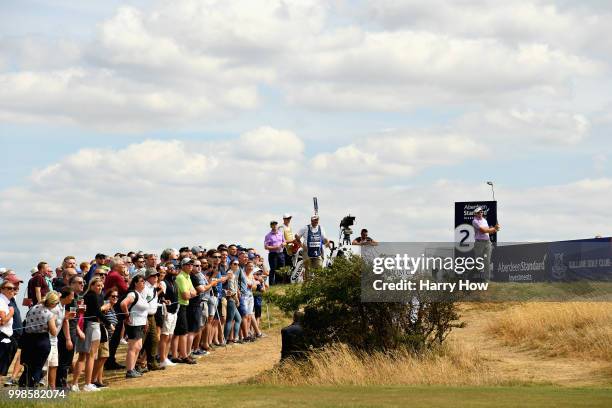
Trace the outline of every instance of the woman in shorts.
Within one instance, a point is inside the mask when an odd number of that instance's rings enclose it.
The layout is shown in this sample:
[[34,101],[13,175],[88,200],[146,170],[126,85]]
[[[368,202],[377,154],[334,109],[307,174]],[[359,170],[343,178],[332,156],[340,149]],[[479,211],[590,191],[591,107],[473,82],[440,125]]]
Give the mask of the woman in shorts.
[[89,283],[88,288],[83,297],[85,308],[84,319],[85,339],[78,339],[76,350],[79,354],[78,360],[75,364],[73,380],[71,390],[78,391],[78,381],[81,369],[84,363],[85,369],[85,384],[82,391],[100,391],[92,382],[95,361],[97,358],[99,345],[101,341],[107,341],[106,332],[101,330],[100,324],[110,325],[110,323],[101,309],[104,303],[102,292],[103,286],[102,278],[96,275]]
[[145,278],[141,275],[135,275],[132,279],[126,297],[121,303],[121,310],[127,316],[125,329],[128,340],[128,349],[126,359],[126,378],[136,378],[143,375],[135,369],[136,361],[139,353],[142,347],[142,340],[144,336],[144,329],[147,322],[149,306],[146,298],[145,287]]

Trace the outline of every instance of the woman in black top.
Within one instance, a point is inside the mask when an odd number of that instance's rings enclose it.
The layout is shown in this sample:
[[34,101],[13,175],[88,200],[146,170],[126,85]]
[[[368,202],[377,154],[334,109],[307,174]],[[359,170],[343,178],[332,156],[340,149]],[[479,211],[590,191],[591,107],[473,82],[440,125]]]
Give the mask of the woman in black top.
[[98,277],[94,277],[90,282],[87,290],[83,298],[85,306],[84,322],[85,332],[85,340],[77,343],[77,350],[79,353],[79,357],[75,367],[75,374],[72,387],[74,391],[78,390],[78,374],[84,361],[85,364],[85,385],[82,391],[97,391],[98,389],[92,382],[94,363],[98,353],[98,348],[101,340],[106,342],[106,330],[102,331],[100,327],[101,322],[112,327],[106,316],[101,309],[104,303],[102,292],[103,286],[102,278]]

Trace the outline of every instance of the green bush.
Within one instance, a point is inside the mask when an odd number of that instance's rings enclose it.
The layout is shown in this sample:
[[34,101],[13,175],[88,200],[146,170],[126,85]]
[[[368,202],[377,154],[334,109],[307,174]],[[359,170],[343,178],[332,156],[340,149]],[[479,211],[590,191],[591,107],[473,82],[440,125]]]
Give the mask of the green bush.
[[354,348],[366,351],[384,351],[407,347],[413,350],[418,351],[430,348],[434,345],[442,343],[454,327],[460,327],[456,304],[451,300],[443,302],[426,300],[421,294],[417,296],[418,301],[403,303],[361,302],[361,273],[368,265],[359,257],[336,258],[332,266],[315,271],[314,278],[302,285],[293,285],[286,287],[284,291],[276,291],[268,294],[268,299],[288,314],[303,309],[304,313],[303,327],[306,334],[308,343],[314,347],[321,347],[334,342],[342,342]]

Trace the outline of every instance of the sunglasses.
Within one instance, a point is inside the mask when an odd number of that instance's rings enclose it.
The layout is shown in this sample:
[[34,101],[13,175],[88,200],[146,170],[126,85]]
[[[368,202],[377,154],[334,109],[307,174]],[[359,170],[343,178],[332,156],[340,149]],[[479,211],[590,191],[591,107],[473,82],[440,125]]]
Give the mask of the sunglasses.
[[18,288],[16,288],[12,286],[8,287],[10,286],[6,286],[1,289],[4,289],[13,291],[17,289]]
[[110,298],[111,298],[115,299],[119,297],[116,295],[111,295]]

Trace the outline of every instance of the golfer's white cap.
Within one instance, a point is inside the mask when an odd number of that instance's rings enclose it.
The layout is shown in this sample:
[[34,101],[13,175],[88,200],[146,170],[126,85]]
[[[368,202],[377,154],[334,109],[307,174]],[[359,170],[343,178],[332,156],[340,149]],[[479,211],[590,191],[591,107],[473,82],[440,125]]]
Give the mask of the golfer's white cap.
[[292,215],[289,213],[284,213],[282,217],[283,219],[287,219],[292,218]]
[[311,220],[318,219],[319,219],[319,216],[316,214],[315,214],[311,216]]
[[482,207],[478,207],[474,209],[474,214],[481,212],[483,212],[483,208]]

